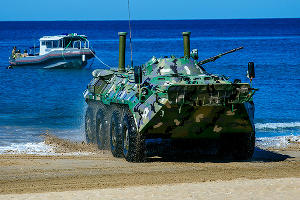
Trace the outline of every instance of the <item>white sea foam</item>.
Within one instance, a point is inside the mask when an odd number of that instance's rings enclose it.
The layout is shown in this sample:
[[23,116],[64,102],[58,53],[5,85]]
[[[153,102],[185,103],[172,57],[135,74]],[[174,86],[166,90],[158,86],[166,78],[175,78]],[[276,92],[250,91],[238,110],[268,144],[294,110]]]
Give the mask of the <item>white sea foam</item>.
[[3,154],[40,154],[38,155],[45,154],[50,154],[55,153],[52,147],[48,145],[47,146],[44,142],[40,142],[38,143],[22,143],[16,144],[18,143],[12,143],[11,145],[7,146],[0,146],[0,153]]
[[274,129],[279,129],[296,128],[300,128],[300,122],[289,122],[285,123],[257,123],[256,122],[255,127],[257,130]]
[[289,143],[294,142],[299,142],[300,140],[300,136],[278,136],[276,137],[264,137],[256,138],[256,146],[262,148],[274,147],[279,148],[286,147]]
[[12,143],[11,145],[7,146],[0,146],[0,154],[25,154],[44,155],[89,155],[93,153],[87,152],[78,152],[60,153],[56,153],[54,148],[52,146],[48,145],[43,142],[38,142],[40,143],[22,143],[16,144],[18,143]]
[[[40,143],[22,143],[18,144],[14,143],[8,146],[0,146],[0,154],[21,154],[42,155],[90,155],[94,153],[89,152],[76,152],[60,153],[56,153],[54,148],[50,145],[48,145],[43,142],[38,142]],[[256,138],[256,146],[260,148],[269,148],[267,147],[283,148],[287,146],[290,142],[300,142],[300,136],[280,136],[276,137],[262,137]]]

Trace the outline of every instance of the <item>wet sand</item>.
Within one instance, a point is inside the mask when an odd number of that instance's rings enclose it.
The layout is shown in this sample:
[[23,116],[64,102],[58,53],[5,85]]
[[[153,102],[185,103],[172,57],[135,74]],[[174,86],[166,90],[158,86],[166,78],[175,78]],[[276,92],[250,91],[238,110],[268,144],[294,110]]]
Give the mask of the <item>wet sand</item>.
[[[196,158],[169,160],[158,158],[150,158],[144,163],[131,163],[127,162],[123,159],[113,158],[109,152],[96,150],[91,155],[79,156],[63,156],[13,155],[0,155],[0,199],[14,198],[19,199],[29,198],[36,199],[51,199],[51,195],[60,195],[68,199],[72,199],[72,195],[76,194],[85,196],[84,190],[90,190],[91,198],[99,199],[98,192],[108,195],[106,199],[116,198],[119,199],[125,199],[121,195],[124,189],[128,194],[127,199],[138,199],[141,190],[148,194],[159,195],[157,199],[170,199],[168,195],[164,197],[165,190],[171,192],[171,196],[176,194],[181,195],[195,194],[195,196],[182,196],[182,198],[199,199],[202,193],[210,196],[215,194],[202,189],[207,187],[216,189],[220,186],[224,187],[221,191],[225,192],[232,191],[236,194],[243,193],[248,194],[249,190],[245,190],[245,185],[249,184],[254,195],[256,190],[265,190],[266,193],[274,194],[275,189],[287,195],[286,190],[295,195],[300,195],[300,152],[297,145],[286,149],[271,149],[267,150],[256,148],[254,156],[252,160],[242,162],[238,162],[227,159],[220,160],[218,157],[208,157],[200,156]],[[48,192],[61,192],[63,191],[73,191],[75,192],[53,193]],[[76,145],[71,148],[76,150]],[[264,184],[270,182],[269,186]],[[26,193],[36,193],[34,194],[24,194]],[[80,146],[85,144],[77,144]]]

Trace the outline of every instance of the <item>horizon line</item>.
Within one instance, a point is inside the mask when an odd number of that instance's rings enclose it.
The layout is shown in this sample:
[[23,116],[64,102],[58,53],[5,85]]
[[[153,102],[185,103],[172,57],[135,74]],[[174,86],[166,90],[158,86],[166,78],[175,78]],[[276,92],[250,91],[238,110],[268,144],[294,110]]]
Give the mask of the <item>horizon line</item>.
[[[202,20],[254,20],[273,19],[300,19],[300,17],[278,17],[272,18],[274,17],[267,17],[265,18],[224,18],[226,19],[222,18],[208,19],[210,18],[204,19],[131,19],[131,21],[190,21],[195,20],[193,21]],[[57,22],[76,21],[128,21],[128,19],[114,19],[96,20],[91,20],[77,19],[73,20],[67,19],[63,19],[65,20],[0,20],[0,22]]]

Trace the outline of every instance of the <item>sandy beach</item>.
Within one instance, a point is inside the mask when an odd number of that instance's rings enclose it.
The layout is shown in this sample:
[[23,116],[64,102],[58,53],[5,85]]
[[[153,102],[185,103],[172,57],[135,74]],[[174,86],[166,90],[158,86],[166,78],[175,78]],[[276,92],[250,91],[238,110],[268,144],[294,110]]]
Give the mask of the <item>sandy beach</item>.
[[280,199],[293,200],[299,198],[299,192],[300,178],[283,178],[279,179],[261,179],[251,180],[243,179],[227,181],[204,182],[200,183],[187,183],[173,184],[149,186],[134,186],[119,188],[98,189],[90,190],[80,190],[74,191],[54,192],[40,193],[5,195],[0,196],[1,199],[32,199],[36,200],[45,199],[147,199],[164,199],[168,200],[179,199],[248,199]]
[[[292,144],[288,148],[280,149],[263,149],[257,148],[252,160],[242,162],[238,162],[227,159],[220,159],[216,157],[208,157],[202,156],[190,159],[167,160],[159,158],[150,158],[144,163],[130,163],[122,159],[113,158],[109,152],[96,150],[90,147],[91,155],[54,155],[50,156],[10,154],[0,155],[0,199],[109,199],[241,199],[241,196],[245,199],[293,199],[300,195],[300,157],[299,144]],[[85,149],[84,144],[68,144],[67,142],[48,139],[48,143],[56,143],[58,152],[64,152]]]

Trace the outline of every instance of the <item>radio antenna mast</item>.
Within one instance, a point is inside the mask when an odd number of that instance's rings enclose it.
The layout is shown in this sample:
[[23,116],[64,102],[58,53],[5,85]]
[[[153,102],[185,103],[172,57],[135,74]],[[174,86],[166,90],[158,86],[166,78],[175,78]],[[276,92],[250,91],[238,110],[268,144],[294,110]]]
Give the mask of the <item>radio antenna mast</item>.
[[133,67],[133,57],[132,42],[132,38],[131,27],[130,12],[130,0],[128,0],[128,13],[129,21],[128,19],[129,25],[129,30],[130,34],[129,35],[130,43],[131,57],[131,67]]

